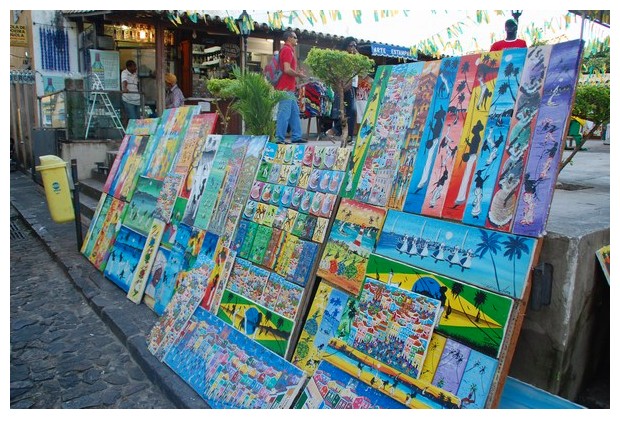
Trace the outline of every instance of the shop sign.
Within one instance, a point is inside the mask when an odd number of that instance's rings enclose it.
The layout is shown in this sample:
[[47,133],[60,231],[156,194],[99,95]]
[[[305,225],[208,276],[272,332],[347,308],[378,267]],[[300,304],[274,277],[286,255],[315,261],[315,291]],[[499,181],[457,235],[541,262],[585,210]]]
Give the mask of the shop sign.
[[27,47],[28,43],[27,30],[25,25],[10,24],[10,46],[16,46]]

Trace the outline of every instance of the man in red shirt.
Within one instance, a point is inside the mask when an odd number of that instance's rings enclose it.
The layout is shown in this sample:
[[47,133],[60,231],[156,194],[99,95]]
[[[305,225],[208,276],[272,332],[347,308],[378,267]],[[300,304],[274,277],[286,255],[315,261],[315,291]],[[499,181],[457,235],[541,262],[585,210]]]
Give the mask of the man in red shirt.
[[505,22],[506,39],[498,41],[492,44],[490,51],[497,51],[510,48],[522,48],[527,47],[525,40],[517,38],[516,34],[517,34],[518,23],[515,19],[511,18]]
[[293,31],[285,31],[283,37],[285,44],[281,49],[279,55],[280,66],[283,72],[275,88],[289,93],[289,97],[279,102],[276,123],[276,130],[275,135],[277,143],[284,143],[287,130],[290,126],[292,143],[305,143],[308,141],[302,138],[301,124],[299,107],[295,93],[296,89],[296,78],[305,78],[305,75],[297,70],[297,60],[295,54],[294,49],[297,44],[297,34]]

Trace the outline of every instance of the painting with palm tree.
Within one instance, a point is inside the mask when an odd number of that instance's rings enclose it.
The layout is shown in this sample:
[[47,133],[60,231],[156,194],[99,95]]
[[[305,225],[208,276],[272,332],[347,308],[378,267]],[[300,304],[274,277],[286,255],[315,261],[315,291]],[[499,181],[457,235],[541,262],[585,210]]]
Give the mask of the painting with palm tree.
[[461,400],[461,407],[467,409],[480,409],[485,407],[491,385],[497,369],[498,361],[490,357],[476,351],[472,350],[470,354],[458,388],[457,395]]
[[[468,115],[468,108],[475,83],[477,65],[480,60],[480,54],[472,54],[460,57],[459,65],[455,83],[449,103],[434,162],[431,172],[425,197],[420,213],[430,216],[440,217],[442,212],[456,156],[461,139],[464,128],[468,126],[472,119],[472,115]],[[474,147],[481,138],[478,132],[470,144]]]
[[229,290],[225,290],[221,299],[217,315],[221,319],[239,331],[258,343],[277,354],[284,357],[288,349],[290,337],[294,326],[294,321],[287,318],[280,314]]
[[545,80],[538,118],[530,146],[530,151],[524,174],[512,229],[512,233],[536,237],[542,236],[546,222],[557,177],[558,166],[560,162],[564,135],[569,122],[573,97],[576,90],[583,42],[578,40],[553,45],[551,56]]
[[377,254],[465,283],[516,298],[522,298],[533,260],[536,240],[532,238],[515,236],[509,234],[407,213],[389,210],[376,249]]
[[456,340],[488,355],[496,357],[502,346],[513,305],[513,300],[509,297],[453,280],[447,277],[374,254],[370,256],[366,275],[377,280],[439,300],[441,304],[441,311],[435,327],[435,331]]
[[213,409],[265,409],[290,408],[306,380],[306,374],[286,360],[237,331],[202,308],[198,308],[183,327],[183,333],[170,349],[163,361],[195,390]]
[[[463,223],[479,226],[484,226],[493,192],[493,186],[499,171],[501,159],[504,150],[516,99],[527,52],[527,48],[518,48],[503,51],[499,68],[489,109],[486,128],[479,152],[473,180],[470,185],[464,210],[461,217]],[[457,215],[454,219],[460,219]]]
[[432,336],[426,358],[425,359],[419,379],[427,382],[432,383],[436,371],[444,349],[447,339],[446,337],[439,334],[435,331]]
[[461,137],[452,160],[453,166],[442,211],[441,217],[450,219],[461,220],[469,186],[473,178],[479,155],[483,145],[483,137],[486,129],[492,97],[495,89],[502,51],[483,53],[476,62],[475,78]]
[[471,349],[453,340],[448,338],[444,348],[432,382],[433,385],[446,390],[456,395],[470,355]]
[[[297,366],[312,375],[322,360],[324,351],[331,338],[339,336],[339,328],[344,317],[345,313],[352,313],[356,310],[354,297],[332,286],[325,281],[321,281],[318,287],[299,338],[291,361]],[[347,334],[349,330],[343,330],[343,335]],[[350,319],[355,314],[350,314]]]

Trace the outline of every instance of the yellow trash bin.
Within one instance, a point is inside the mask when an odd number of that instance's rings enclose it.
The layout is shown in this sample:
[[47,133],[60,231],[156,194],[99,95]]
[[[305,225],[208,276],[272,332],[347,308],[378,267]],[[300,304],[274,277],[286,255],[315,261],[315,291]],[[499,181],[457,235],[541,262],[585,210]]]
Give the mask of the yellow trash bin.
[[40,165],[36,166],[36,170],[40,172],[42,177],[49,210],[53,221],[60,223],[69,222],[75,219],[73,204],[71,197],[69,184],[66,167],[67,163],[59,157],[52,155],[39,156],[40,161]]

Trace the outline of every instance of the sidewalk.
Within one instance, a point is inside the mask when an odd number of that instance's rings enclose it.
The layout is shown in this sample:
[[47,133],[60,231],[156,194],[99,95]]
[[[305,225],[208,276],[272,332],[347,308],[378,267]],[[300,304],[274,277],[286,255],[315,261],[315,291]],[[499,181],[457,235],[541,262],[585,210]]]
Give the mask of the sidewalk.
[[136,305],[127,299],[123,291],[103,276],[78,250],[77,244],[75,223],[56,224],[51,219],[43,189],[27,175],[18,171],[10,173],[10,182],[11,214],[16,210],[25,221],[44,242],[52,256],[64,267],[77,290],[81,292],[89,304],[127,349],[132,358],[141,368],[152,383],[159,387],[175,406],[182,408],[209,408],[202,398],[167,366],[158,360],[148,351],[146,338],[158,316],[145,305]]

